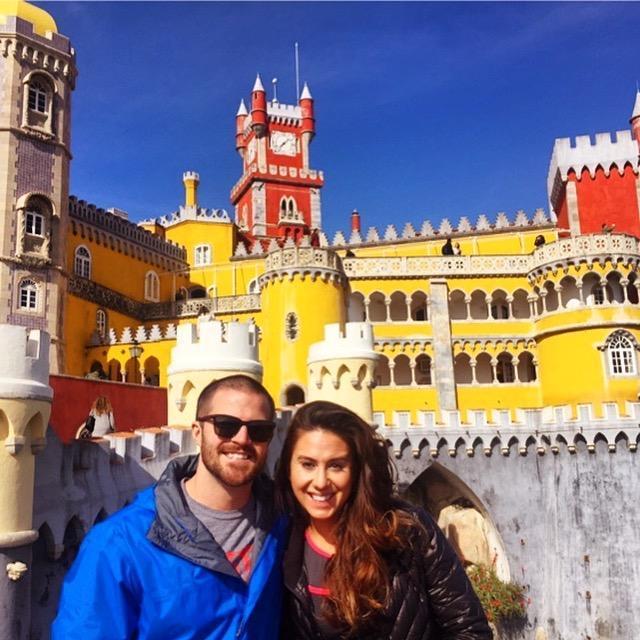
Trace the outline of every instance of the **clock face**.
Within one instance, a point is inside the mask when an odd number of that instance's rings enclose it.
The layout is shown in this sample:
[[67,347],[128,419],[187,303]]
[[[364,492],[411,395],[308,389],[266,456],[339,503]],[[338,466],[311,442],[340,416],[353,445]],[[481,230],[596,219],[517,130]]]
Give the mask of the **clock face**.
[[270,146],[272,151],[276,154],[282,155],[293,156],[297,154],[296,136],[292,133],[284,132],[274,132],[271,136]]
[[254,161],[256,153],[256,141],[254,137],[249,143],[247,149],[246,156],[246,160],[247,164],[251,164]]

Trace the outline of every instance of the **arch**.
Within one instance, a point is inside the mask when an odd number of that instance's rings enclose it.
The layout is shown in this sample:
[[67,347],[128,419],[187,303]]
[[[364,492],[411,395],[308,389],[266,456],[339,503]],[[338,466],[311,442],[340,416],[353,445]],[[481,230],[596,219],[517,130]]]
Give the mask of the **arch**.
[[179,397],[176,403],[177,408],[181,413],[185,408],[189,402],[196,394],[195,385],[188,379],[184,384]]
[[393,378],[395,386],[406,386],[411,384],[412,380],[412,374],[409,357],[404,354],[399,354],[394,359]]
[[348,305],[348,315],[349,321],[354,322],[366,321],[366,314],[364,300],[364,296],[359,292],[354,292],[349,296]]
[[286,406],[294,406],[304,404],[305,400],[305,393],[303,389],[300,385],[294,384],[289,384],[285,389],[283,393],[283,404]]
[[559,300],[558,293],[553,282],[548,281],[544,283],[543,288],[546,293],[545,300],[544,304],[547,312],[552,312],[558,310],[559,306]]
[[632,304],[639,304],[639,290],[637,285],[638,283],[638,277],[636,273],[632,271],[628,278],[628,283],[626,287],[627,300]]
[[582,283],[583,285],[583,296],[587,306],[596,306],[604,304],[605,299],[605,295],[600,276],[595,273],[589,273],[584,276]]
[[151,386],[160,386],[160,364],[158,359],[154,356],[145,358],[143,367],[144,371],[144,384]]
[[385,322],[387,319],[387,310],[385,302],[385,296],[379,292],[373,292],[369,298],[369,322]]
[[392,293],[390,297],[389,314],[389,319],[392,321],[407,321],[408,317],[408,311],[406,295],[402,292],[397,291]]
[[155,302],[159,301],[160,295],[160,289],[159,278],[156,272],[151,270],[145,274],[144,289],[144,297],[146,300]]
[[492,293],[490,307],[491,317],[495,320],[509,319],[509,307],[507,299],[507,293],[499,288]]
[[495,567],[496,572],[502,580],[509,581],[510,573],[505,547],[501,537],[485,505],[469,486],[458,476],[437,462],[432,462],[409,486],[405,492],[405,497],[411,502],[427,510],[435,519],[456,551],[464,566],[468,567],[481,564]]
[[613,303],[622,304],[624,301],[624,290],[621,284],[622,275],[616,271],[609,272],[606,277],[606,295],[609,303]]
[[382,356],[378,362],[376,367],[375,374],[376,386],[389,386],[391,383],[391,371],[389,365],[389,361],[386,356]]
[[92,258],[89,249],[84,245],[80,245],[75,249],[74,256],[74,271],[75,275],[88,279],[91,277]]
[[494,382],[493,368],[491,362],[491,357],[487,352],[482,352],[476,358],[476,381],[480,384],[490,384]]
[[113,381],[121,381],[121,363],[116,359],[114,358],[108,361],[108,378]]
[[415,382],[419,385],[432,385],[432,362],[430,357],[425,354],[421,354],[416,357],[415,376]]
[[537,375],[533,355],[526,350],[519,355],[517,366],[518,377],[519,381],[524,383],[536,381]]
[[428,300],[426,294],[420,290],[412,294],[410,303],[411,315],[411,320],[418,322],[428,321]]
[[456,384],[471,384],[473,381],[473,377],[471,365],[471,359],[469,355],[465,353],[460,353],[454,357],[454,377]]
[[515,374],[511,353],[503,352],[497,356],[496,373],[496,378],[499,383],[513,383],[515,380]]
[[96,331],[99,337],[103,340],[106,338],[108,330],[108,317],[107,312],[103,309],[99,307],[96,311]]
[[85,532],[80,519],[74,515],[68,522],[63,535],[63,546],[64,552],[63,564],[66,566],[70,566],[75,558],[79,549],[80,544],[84,536]]
[[188,295],[189,299],[203,299],[207,298],[207,293],[206,289],[202,286],[198,285],[195,285],[189,288]]
[[471,319],[478,319],[483,320],[488,319],[489,314],[486,299],[486,292],[479,290],[474,290],[471,295],[470,308],[470,315]]
[[562,289],[560,295],[560,302],[562,307],[568,309],[574,309],[580,307],[582,303],[581,303],[579,290],[576,284],[576,280],[571,276],[566,276],[559,282]]
[[516,319],[526,319],[530,318],[531,310],[528,298],[529,294],[523,289],[517,289],[513,294],[512,310],[513,318]]
[[42,129],[49,133],[53,133],[54,97],[56,93],[56,84],[51,75],[44,71],[38,69],[31,72],[23,79],[23,101],[22,126]]
[[466,296],[464,292],[460,290],[453,290],[449,296],[449,311],[451,320],[463,320],[467,319],[467,306],[465,300]]
[[260,292],[259,279],[258,277],[254,277],[249,283],[247,289],[248,294],[257,294]]
[[5,413],[0,409],[0,440],[5,441],[8,435],[9,431],[9,422],[7,417]]

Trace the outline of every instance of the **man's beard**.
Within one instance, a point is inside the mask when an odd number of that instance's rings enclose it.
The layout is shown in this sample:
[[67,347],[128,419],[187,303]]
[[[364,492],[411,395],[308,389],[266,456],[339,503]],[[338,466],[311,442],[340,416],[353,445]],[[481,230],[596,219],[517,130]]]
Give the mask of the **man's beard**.
[[224,461],[224,453],[218,449],[214,449],[212,445],[208,443],[201,450],[201,459],[206,469],[222,484],[229,487],[240,487],[251,483],[260,473],[264,466],[264,461],[258,463],[258,455],[255,449],[249,447],[238,451],[238,453],[246,453],[249,457],[248,461],[252,464],[233,465],[233,461]]

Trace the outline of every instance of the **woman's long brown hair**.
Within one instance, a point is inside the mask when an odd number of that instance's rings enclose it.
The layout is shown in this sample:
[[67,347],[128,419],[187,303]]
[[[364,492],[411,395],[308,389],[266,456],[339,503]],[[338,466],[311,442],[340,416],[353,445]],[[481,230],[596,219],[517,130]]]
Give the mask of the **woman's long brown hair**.
[[371,624],[388,603],[391,585],[389,571],[384,555],[392,548],[402,544],[402,531],[411,526],[412,518],[397,509],[397,503],[394,499],[394,471],[384,442],[365,421],[345,407],[326,401],[315,401],[305,405],[297,411],[288,430],[276,474],[276,482],[279,506],[304,522],[308,522],[308,516],[295,499],[290,482],[291,459],[295,445],[302,433],[321,429],[337,435],[348,445],[351,456],[353,486],[349,497],[340,513],[336,529],[336,552],[326,565],[325,582],[330,592],[324,613],[332,624],[348,626],[352,634]]

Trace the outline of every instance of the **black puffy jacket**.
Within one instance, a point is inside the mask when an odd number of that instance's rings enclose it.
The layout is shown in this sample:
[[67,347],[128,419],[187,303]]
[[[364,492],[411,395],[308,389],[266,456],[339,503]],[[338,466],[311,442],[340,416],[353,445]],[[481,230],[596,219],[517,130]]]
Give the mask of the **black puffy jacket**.
[[[423,524],[424,532],[417,526],[408,545],[388,559],[389,569],[393,576],[390,603],[384,614],[375,620],[373,628],[342,637],[361,640],[491,640],[492,634],[479,601],[455,553],[434,520],[422,510],[406,509]],[[304,542],[304,529],[296,525],[292,533],[284,560],[285,600],[282,624],[282,638],[289,640],[324,640],[315,619],[303,564]]]

